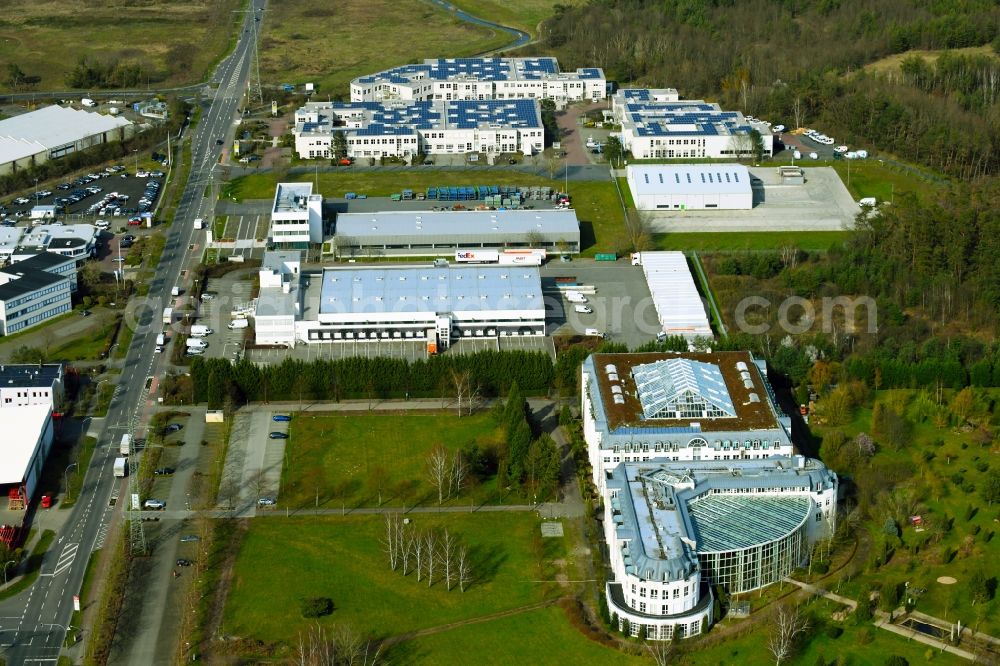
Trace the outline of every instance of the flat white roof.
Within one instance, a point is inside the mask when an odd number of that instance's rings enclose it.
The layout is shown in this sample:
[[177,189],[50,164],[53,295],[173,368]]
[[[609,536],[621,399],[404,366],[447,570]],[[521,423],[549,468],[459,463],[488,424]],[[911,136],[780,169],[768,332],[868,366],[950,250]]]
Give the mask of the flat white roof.
[[435,237],[467,236],[506,237],[536,233],[546,237],[553,235],[563,235],[567,241],[576,240],[579,233],[579,223],[574,209],[560,210],[450,211],[385,211],[366,213],[342,213],[337,216],[336,235],[358,238],[414,236]]
[[91,112],[53,105],[0,121],[0,165],[5,163],[66,145],[100,133],[131,125],[125,118],[108,116]]
[[4,436],[0,448],[0,484],[16,484],[24,480],[30,463],[39,445],[42,432],[50,416],[50,405],[42,405],[8,407],[3,410],[4,420]]
[[627,178],[635,195],[746,194],[751,194],[751,178],[747,167],[737,164],[708,164],[704,165],[628,165],[627,170]]
[[683,252],[673,251],[669,252],[641,252],[641,261],[643,270],[663,331],[669,335],[680,335],[688,338],[705,336],[713,338],[713,333],[699,293],[689,269]]

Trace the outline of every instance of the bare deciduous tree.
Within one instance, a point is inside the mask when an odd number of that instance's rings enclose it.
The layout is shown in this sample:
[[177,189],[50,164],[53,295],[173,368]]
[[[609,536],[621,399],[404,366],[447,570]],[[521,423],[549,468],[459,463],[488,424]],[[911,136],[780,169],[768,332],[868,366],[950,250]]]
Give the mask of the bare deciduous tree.
[[652,246],[652,236],[650,218],[646,213],[633,209],[629,209],[626,215],[625,222],[626,241],[628,246],[628,250],[634,252],[638,252],[649,250]]
[[428,587],[433,586],[435,566],[437,559],[436,553],[437,549],[437,536],[433,530],[429,530],[423,535],[425,554],[425,566],[427,577]]
[[425,552],[426,554],[424,540],[422,534],[417,533],[412,536],[412,549],[415,561],[415,568],[418,582],[422,580],[424,568]]
[[472,570],[471,561],[467,547],[462,546],[458,548],[456,558],[457,578],[461,593],[464,592],[466,588],[472,581]]
[[442,444],[438,443],[432,449],[427,460],[427,471],[428,477],[432,485],[437,489],[439,505],[443,503],[444,495],[450,476],[450,469],[448,451]]
[[469,467],[462,452],[457,450],[453,455],[448,484],[448,494],[449,498],[453,495],[458,496],[461,492],[468,476]]
[[453,535],[445,528],[441,538],[437,556],[440,562],[446,584],[446,589],[450,591],[454,579],[457,572],[454,562],[457,544]]
[[408,575],[409,569],[409,564],[414,552],[414,535],[412,529],[407,529],[404,525],[400,546],[400,560],[402,567],[402,573],[404,576]]
[[381,648],[364,639],[348,626],[338,625],[331,628],[329,632],[317,623],[299,635],[293,658],[294,666],[377,666],[382,663]]
[[403,539],[402,530],[403,526],[399,513],[391,512],[384,515],[385,531],[382,541],[382,547],[387,556],[391,570],[395,571],[399,565]]
[[808,622],[802,615],[797,606],[790,606],[782,604],[777,610],[771,629],[767,645],[770,652],[775,659],[776,666],[778,666],[790,658],[794,652],[798,640],[809,628]]
[[674,659],[676,655],[676,646],[673,641],[665,640],[653,640],[645,642],[645,649],[656,666],[668,666]]
[[450,373],[451,384],[456,396],[457,415],[461,417],[463,413],[463,403],[466,407],[466,413],[471,414],[473,411],[475,403],[479,397],[479,386],[473,382],[471,371],[460,371],[453,369]]

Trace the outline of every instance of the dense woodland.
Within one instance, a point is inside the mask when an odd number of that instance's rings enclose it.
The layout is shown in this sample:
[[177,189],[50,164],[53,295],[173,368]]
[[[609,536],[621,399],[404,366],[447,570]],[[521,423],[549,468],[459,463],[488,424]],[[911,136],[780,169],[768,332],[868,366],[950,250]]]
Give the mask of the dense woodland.
[[[578,7],[557,6],[557,15],[544,25],[543,41],[533,48],[540,53],[555,53],[566,66],[600,65],[617,84],[677,88],[684,98],[708,98],[753,115],[791,126],[815,126],[845,142],[888,152],[964,178],[997,172],[1000,167],[1000,109],[997,102],[1000,61],[992,56],[999,47],[1000,6],[990,0],[596,0]],[[861,69],[870,61],[915,49],[952,49],[987,46],[983,56],[953,55],[935,63],[912,57],[901,70],[880,73]]]

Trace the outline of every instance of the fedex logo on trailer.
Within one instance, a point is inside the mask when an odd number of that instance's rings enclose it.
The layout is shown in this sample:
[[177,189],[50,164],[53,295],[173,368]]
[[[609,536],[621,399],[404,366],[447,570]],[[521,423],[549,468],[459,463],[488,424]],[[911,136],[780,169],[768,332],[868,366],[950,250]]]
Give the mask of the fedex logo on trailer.
[[499,252],[494,250],[458,250],[455,254],[455,261],[465,263],[495,263],[499,261]]

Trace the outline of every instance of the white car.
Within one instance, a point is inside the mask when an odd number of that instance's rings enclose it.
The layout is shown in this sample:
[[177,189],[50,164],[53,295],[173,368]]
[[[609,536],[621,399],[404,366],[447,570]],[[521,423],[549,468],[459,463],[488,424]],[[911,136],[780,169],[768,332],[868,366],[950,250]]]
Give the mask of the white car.
[[772,132],[777,133],[781,133],[786,129],[784,125],[779,124],[772,127]]
[[578,313],[587,314],[593,313],[593,309],[590,306],[578,304],[574,306],[574,311]]
[[166,505],[164,501],[156,499],[148,499],[143,503],[143,508],[149,510],[164,510]]
[[157,345],[154,350],[154,353],[161,353],[164,351],[164,347],[161,345]]
[[585,331],[585,335],[591,336],[595,336],[603,338],[604,334],[599,330],[595,328],[586,328]]
[[810,159],[817,160],[818,160],[818,154],[815,152],[810,152],[809,155]]
[[841,154],[849,152],[849,147],[845,145],[841,145],[834,148],[834,152],[836,153],[840,153]]

